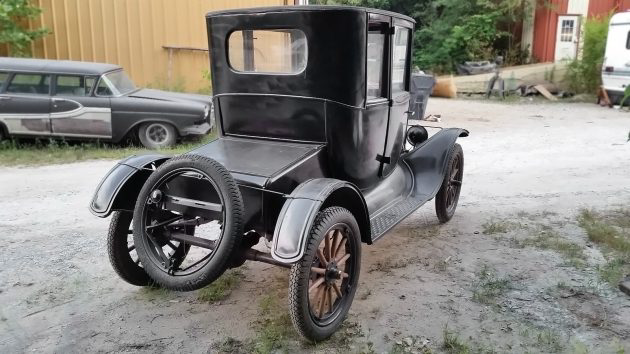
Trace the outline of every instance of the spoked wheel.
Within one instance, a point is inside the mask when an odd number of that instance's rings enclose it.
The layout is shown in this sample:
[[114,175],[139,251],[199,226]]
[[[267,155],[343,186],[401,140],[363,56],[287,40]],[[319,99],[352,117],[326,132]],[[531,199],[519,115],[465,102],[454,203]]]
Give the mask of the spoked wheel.
[[141,286],[151,285],[152,281],[143,268],[137,255],[133,241],[133,236],[130,228],[133,215],[131,212],[115,211],[112,217],[109,228],[107,242],[108,251],[110,262],[115,272],[124,280],[132,285]]
[[340,327],[350,308],[357,288],[360,270],[360,233],[356,220],[348,210],[338,207],[332,207],[324,210],[319,213],[313,225],[308,241],[306,250],[302,260],[292,266],[290,274],[289,287],[289,302],[291,319],[299,334],[312,341],[320,341],[329,337]]
[[454,215],[457,205],[461,189],[463,179],[464,159],[463,150],[459,144],[455,144],[450,153],[446,173],[441,187],[436,196],[435,203],[436,211],[438,219],[442,223],[448,222]]
[[147,274],[157,283],[169,289],[183,291],[195,290],[207,285],[219,277],[225,270],[234,250],[242,238],[242,200],[238,187],[227,170],[214,160],[196,155],[182,155],[168,161],[162,165],[149,177],[139,195],[133,217],[134,242],[139,259]]

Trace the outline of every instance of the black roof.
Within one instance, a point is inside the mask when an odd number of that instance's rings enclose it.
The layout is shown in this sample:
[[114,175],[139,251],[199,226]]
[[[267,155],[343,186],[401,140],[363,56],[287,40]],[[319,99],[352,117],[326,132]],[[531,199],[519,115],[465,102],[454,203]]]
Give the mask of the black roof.
[[112,71],[121,69],[120,66],[112,64],[88,62],[61,60],[31,59],[19,58],[0,57],[0,71],[4,70],[9,71],[44,72],[65,74],[100,75]]
[[299,5],[297,6],[284,6],[262,7],[235,9],[215,11],[207,13],[207,17],[213,16],[230,15],[237,15],[261,13],[276,12],[326,11],[346,11],[351,10],[371,13],[380,14],[405,20],[414,23],[416,21],[411,17],[394,12],[378,9],[351,6],[329,5]]

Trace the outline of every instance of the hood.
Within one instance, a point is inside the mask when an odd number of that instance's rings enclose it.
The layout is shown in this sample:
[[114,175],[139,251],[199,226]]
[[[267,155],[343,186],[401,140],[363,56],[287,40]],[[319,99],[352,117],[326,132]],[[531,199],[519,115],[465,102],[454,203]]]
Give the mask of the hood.
[[163,101],[178,102],[195,102],[206,105],[211,105],[212,101],[212,97],[204,95],[196,94],[182,93],[166,91],[151,89],[141,89],[128,95],[128,97],[150,99]]

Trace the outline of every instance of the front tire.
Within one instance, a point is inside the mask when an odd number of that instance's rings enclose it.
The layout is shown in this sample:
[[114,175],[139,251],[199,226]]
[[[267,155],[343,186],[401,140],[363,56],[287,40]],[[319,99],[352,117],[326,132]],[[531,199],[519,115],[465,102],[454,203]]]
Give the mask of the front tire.
[[138,136],[142,145],[150,149],[160,149],[169,147],[175,145],[178,137],[177,132],[173,126],[167,123],[159,122],[151,122],[149,123],[145,123],[141,125],[138,131]]
[[436,195],[435,202],[436,213],[438,218],[441,223],[447,223],[453,216],[457,206],[463,179],[464,159],[463,150],[459,144],[454,144],[449,155],[449,158],[446,173],[440,189]]
[[361,249],[360,244],[361,240],[359,227],[353,215],[346,209],[339,207],[331,207],[319,212],[311,229],[303,258],[291,267],[289,282],[289,311],[294,326],[299,334],[306,339],[314,342],[321,341],[329,337],[340,327],[350,308],[357,288],[360,270]]

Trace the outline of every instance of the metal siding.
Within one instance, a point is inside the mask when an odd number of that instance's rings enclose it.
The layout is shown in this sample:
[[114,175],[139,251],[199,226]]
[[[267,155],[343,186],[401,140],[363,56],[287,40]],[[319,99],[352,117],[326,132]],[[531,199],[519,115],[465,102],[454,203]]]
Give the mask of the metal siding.
[[[45,26],[53,33],[32,43],[32,56],[38,58],[79,60],[114,63],[123,66],[138,85],[143,86],[150,85],[161,86],[168,85],[169,68],[168,53],[162,46],[172,46],[193,47],[207,49],[208,45],[205,18],[207,12],[232,8],[286,5],[287,0],[182,0],[178,1],[166,0],[34,0],[33,3],[43,9],[42,14],[28,23],[33,27]],[[196,90],[209,84],[202,78],[202,72],[209,69],[208,54],[203,52],[174,51],[170,85],[184,83],[187,90]],[[4,45],[0,45],[0,56],[7,55],[9,49]]]

